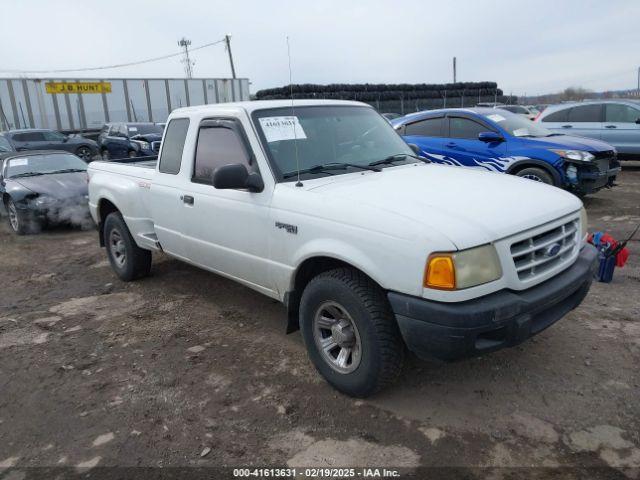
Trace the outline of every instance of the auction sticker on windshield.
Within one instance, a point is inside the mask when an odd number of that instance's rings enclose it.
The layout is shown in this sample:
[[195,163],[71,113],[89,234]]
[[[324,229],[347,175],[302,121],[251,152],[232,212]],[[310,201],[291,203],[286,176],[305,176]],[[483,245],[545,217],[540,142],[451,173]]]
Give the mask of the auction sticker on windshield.
[[28,165],[28,158],[21,158],[19,159],[14,159],[10,161],[10,165],[13,167],[18,166],[24,166]]
[[495,122],[500,122],[505,120],[505,117],[502,116],[498,114],[490,114],[492,115],[487,115],[487,118]]
[[263,131],[268,143],[284,140],[307,139],[306,135],[301,125],[297,116],[279,116],[277,117],[264,117],[259,119]]

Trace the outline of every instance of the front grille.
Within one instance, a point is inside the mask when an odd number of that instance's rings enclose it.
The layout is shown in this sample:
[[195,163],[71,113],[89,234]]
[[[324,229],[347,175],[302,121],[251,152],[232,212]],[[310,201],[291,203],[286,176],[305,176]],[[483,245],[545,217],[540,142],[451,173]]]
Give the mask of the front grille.
[[578,220],[573,220],[564,224],[526,239],[517,242],[511,245],[511,253],[519,280],[529,280],[543,274],[568,259],[574,254],[578,244],[578,235],[579,224]]
[[159,152],[161,143],[161,141],[155,141],[151,143],[152,150],[155,152]]
[[595,159],[611,159],[616,157],[616,154],[614,150],[606,150],[608,151],[592,152],[593,156],[594,155]]

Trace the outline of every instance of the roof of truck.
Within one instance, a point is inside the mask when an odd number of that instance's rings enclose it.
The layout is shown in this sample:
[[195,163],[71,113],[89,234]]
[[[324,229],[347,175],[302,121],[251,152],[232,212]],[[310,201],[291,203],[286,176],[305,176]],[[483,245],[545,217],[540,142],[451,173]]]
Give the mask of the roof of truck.
[[[245,110],[250,113],[256,110],[275,108],[291,107],[292,100],[260,100],[258,101],[252,101],[236,102],[213,104],[179,108],[173,111],[172,113],[204,112],[209,111],[213,112],[226,109],[240,108]],[[293,105],[295,107],[330,105],[361,106],[365,106],[370,107],[370,105],[361,102],[341,100],[293,100]]]

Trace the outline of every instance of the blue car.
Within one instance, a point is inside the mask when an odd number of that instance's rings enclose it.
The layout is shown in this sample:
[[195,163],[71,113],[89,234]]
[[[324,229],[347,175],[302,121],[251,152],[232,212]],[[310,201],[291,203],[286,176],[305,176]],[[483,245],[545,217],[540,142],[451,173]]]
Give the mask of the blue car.
[[123,123],[109,123],[104,125],[98,137],[98,145],[102,159],[104,160],[153,156],[158,154],[164,129],[164,125],[152,123]]
[[493,172],[506,173],[564,188],[578,195],[593,193],[603,188],[613,186],[620,167],[614,147],[601,141],[555,133],[518,115],[506,111],[489,108],[473,108],[469,109],[446,109],[426,111],[408,115],[390,122],[408,143],[416,145],[421,154],[433,162],[448,165],[478,168]]

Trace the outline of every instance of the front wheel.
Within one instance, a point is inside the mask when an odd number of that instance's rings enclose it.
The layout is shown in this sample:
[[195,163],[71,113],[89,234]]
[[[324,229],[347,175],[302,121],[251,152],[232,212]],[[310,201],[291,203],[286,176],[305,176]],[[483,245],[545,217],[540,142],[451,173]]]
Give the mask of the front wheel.
[[124,220],[119,212],[115,212],[108,215],[105,221],[104,230],[104,243],[106,247],[108,258],[113,269],[120,279],[124,281],[131,281],[146,276],[150,273],[152,256],[150,251],[138,247],[130,233],[128,228]]
[[5,204],[11,229],[18,235],[23,235],[31,233],[36,233],[39,229],[39,224],[35,219],[29,218],[28,213],[20,209],[18,209],[13,200],[9,199]]
[[309,282],[302,295],[300,309],[300,327],[309,356],[318,371],[330,384],[343,393],[357,397],[366,397],[389,385],[397,376],[401,370],[404,354],[404,345],[396,322],[383,291],[372,281],[359,271],[348,268],[341,268],[322,273]]
[[552,176],[546,171],[540,168],[530,167],[529,168],[525,168],[517,172],[516,176],[543,183],[551,185],[554,185],[554,181]]

